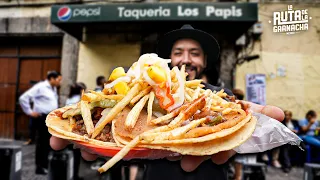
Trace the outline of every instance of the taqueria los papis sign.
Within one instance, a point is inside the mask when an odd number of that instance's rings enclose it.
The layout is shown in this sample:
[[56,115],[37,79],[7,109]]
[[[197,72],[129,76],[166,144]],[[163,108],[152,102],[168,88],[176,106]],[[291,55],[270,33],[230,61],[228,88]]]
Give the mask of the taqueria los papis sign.
[[223,21],[232,21],[236,20],[241,21],[257,21],[257,4],[253,3],[155,3],[149,4],[143,3],[145,4],[122,4],[100,5],[80,5],[58,6],[53,6],[52,9],[51,19],[53,23],[66,22],[101,22],[124,21],[133,21],[156,20],[194,20]]

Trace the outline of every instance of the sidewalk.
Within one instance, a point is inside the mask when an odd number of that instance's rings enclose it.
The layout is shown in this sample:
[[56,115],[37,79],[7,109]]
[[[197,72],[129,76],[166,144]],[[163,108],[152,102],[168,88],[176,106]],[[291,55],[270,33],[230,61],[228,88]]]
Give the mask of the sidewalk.
[[[35,153],[35,147],[34,145],[30,145],[28,146],[23,146],[22,150],[23,156],[22,176],[22,180],[47,180],[48,177],[43,175],[35,175],[35,167],[34,163]],[[303,178],[303,169],[301,168],[293,168],[291,172],[288,174],[283,173],[281,170],[273,168],[274,167],[268,167],[267,176],[266,175],[266,180],[302,180]],[[105,173],[103,178],[98,172],[90,169],[90,163],[86,163],[85,161],[82,161],[80,167],[80,176],[84,178],[84,180],[90,180],[109,179],[107,175]]]

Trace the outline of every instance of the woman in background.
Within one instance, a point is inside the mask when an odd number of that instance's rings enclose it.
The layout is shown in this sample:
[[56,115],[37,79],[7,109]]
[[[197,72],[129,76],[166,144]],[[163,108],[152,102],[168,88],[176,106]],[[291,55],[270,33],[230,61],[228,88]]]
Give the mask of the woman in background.
[[[70,105],[78,103],[80,101],[82,92],[85,91],[86,91],[86,86],[84,83],[80,82],[78,83],[76,83],[70,87],[70,91],[68,99],[66,101],[66,105]],[[73,152],[74,158],[74,167],[73,171],[74,176],[74,180],[79,180],[83,179],[79,177],[79,171],[81,155],[80,149],[74,149],[72,145],[70,145],[69,150],[70,148]]]
[[81,98],[81,93],[86,90],[86,85],[84,83],[80,82],[75,84],[70,87],[70,92],[67,100],[66,101],[66,105],[70,105],[75,104],[79,102]]

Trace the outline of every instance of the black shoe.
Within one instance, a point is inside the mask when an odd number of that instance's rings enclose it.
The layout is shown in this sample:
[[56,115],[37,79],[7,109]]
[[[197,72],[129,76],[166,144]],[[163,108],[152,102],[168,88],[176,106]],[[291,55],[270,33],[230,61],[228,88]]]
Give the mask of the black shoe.
[[38,167],[36,169],[36,174],[39,174],[44,175],[48,174],[48,170],[46,168]]
[[288,168],[283,168],[283,172],[285,173],[289,173],[290,171],[290,169]]

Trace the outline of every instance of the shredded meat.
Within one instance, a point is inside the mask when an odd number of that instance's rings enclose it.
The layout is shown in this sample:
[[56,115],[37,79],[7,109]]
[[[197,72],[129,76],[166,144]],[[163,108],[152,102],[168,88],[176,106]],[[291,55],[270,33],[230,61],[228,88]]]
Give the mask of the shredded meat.
[[109,124],[107,124],[101,132],[100,135],[95,138],[95,139],[100,140],[106,142],[115,142],[112,135],[111,129],[111,125]]
[[100,107],[95,107],[92,111],[92,120],[99,120],[101,117],[102,116],[101,113],[104,109]]
[[79,121],[83,119],[81,115],[77,115],[73,117],[77,120],[75,121]]
[[80,135],[83,135],[87,134],[86,129],[84,123],[84,121],[82,120],[77,120],[76,123],[72,129],[72,132]]
[[[84,122],[81,115],[77,115],[76,117],[75,115],[76,123],[72,129],[72,132],[82,136],[86,134],[88,134],[87,133]],[[111,124],[107,124],[101,132],[95,139],[100,140],[106,142],[115,142],[112,135],[111,128]],[[93,120],[94,126],[98,121],[100,119],[94,119],[96,120]]]

